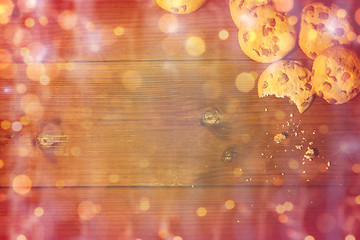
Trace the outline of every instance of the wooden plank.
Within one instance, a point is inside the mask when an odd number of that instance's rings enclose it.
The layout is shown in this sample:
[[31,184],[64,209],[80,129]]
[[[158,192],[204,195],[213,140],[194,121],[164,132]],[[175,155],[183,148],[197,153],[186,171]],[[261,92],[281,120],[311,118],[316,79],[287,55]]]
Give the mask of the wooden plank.
[[[301,187],[297,186],[284,188],[270,187],[218,188],[185,188],[181,187],[163,188],[64,188],[60,189],[52,188],[34,188],[25,196],[19,196],[10,189],[2,188],[0,192],[1,201],[0,208],[0,238],[5,239],[15,239],[20,235],[24,235],[28,239],[179,239],[225,239],[231,240],[240,239],[266,239],[270,236],[275,239],[304,239],[306,235],[311,235],[318,239],[327,239],[331,238],[344,239],[347,234],[359,235],[358,219],[359,215],[357,206],[354,200],[358,191],[358,187]],[[206,208],[206,215],[201,217],[197,213],[199,208]]]
[[[34,27],[28,28],[23,27],[25,17],[15,18],[6,26],[0,29],[0,33],[5,36],[1,41],[1,46],[10,49],[14,61],[20,62],[24,60],[20,53],[20,47],[28,47],[32,56],[38,61],[104,61],[127,60],[156,60],[161,59],[174,60],[195,59],[204,60],[211,59],[246,60],[251,61],[240,49],[237,38],[237,29],[230,16],[228,1],[222,0],[211,0],[202,8],[198,11],[188,15],[172,15],[176,18],[178,29],[173,33],[165,33],[160,30],[159,25],[160,18],[167,13],[156,5],[155,1],[141,0],[131,1],[133,0],[119,1],[105,0],[107,1],[80,1],[71,3],[67,1],[42,1],[37,8],[26,14],[26,17],[32,17],[36,23]],[[186,40],[191,36],[200,37],[205,43],[205,52],[198,56],[191,56],[186,49]],[[69,31],[62,29],[59,25],[60,14],[66,10],[74,12],[77,18],[68,18]],[[336,3],[348,10],[357,9],[360,5],[358,1],[347,0]],[[309,61],[297,46],[286,58],[293,59],[301,59]],[[300,18],[301,9],[310,1],[296,1],[292,14]],[[219,33],[222,29],[229,32],[229,38],[225,40],[219,40]],[[47,16],[49,23],[44,26],[38,23],[40,16]],[[122,36],[115,36],[114,31],[115,27],[120,27],[124,30]],[[75,27],[71,28],[72,19],[76,19]],[[357,33],[360,27],[354,22]],[[169,20],[164,22],[169,24],[173,22]],[[350,13],[351,17],[354,20],[354,14]]]
[[[359,146],[358,142],[360,110],[358,106],[360,98],[355,99],[346,104],[337,106],[331,105],[317,98],[310,109],[302,114],[298,113],[295,106],[288,104],[288,100],[271,97],[258,99],[255,86],[248,92],[242,92],[235,86],[238,73],[254,71],[260,74],[265,67],[250,62],[234,61],[180,61],[174,62],[160,61],[140,62],[72,63],[70,70],[61,65],[57,73],[47,86],[26,79],[26,65],[19,64],[14,67],[14,81],[2,83],[10,90],[1,98],[0,113],[1,120],[18,121],[28,112],[32,121],[19,132],[1,129],[3,167],[2,171],[1,186],[9,186],[16,175],[25,174],[31,177],[34,186],[54,186],[58,180],[64,180],[67,186],[181,186],[202,185],[206,186],[223,185],[292,185],[296,184],[319,185],[355,184],[356,175],[351,169],[358,160]],[[221,125],[201,124],[201,115],[208,110],[214,114],[218,111]],[[313,161],[302,161],[308,146],[319,152]],[[288,134],[288,139],[279,145],[274,142],[273,136],[282,132]],[[28,91],[22,94],[17,93],[16,86],[21,83],[26,84]],[[58,64],[46,64],[45,69],[58,69]],[[134,71],[130,75],[136,78],[122,77],[129,71]],[[225,151],[233,158],[223,160]],[[301,150],[296,150],[296,145],[303,145]]]

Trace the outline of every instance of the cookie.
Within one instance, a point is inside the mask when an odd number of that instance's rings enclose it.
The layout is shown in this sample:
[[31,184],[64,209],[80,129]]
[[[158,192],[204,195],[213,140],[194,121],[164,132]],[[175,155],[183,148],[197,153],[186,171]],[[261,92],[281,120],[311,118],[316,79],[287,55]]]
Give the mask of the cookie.
[[247,16],[245,15],[252,11],[256,7],[271,3],[271,0],[229,0],[229,5],[231,16],[234,22],[239,29],[243,25],[241,20]]
[[201,7],[206,1],[207,0],[156,0],[157,4],[163,9],[173,13],[180,14],[187,14],[195,11]]
[[274,95],[280,98],[289,97],[292,102],[296,105],[300,113],[303,113],[311,104],[315,96],[315,92],[312,86],[311,77],[311,73],[300,61],[282,60],[270,65],[261,75],[258,82],[258,96],[261,98],[270,95]]
[[286,55],[294,48],[296,41],[296,29],[288,22],[288,16],[284,13],[277,12],[273,6],[269,5],[266,5],[257,7],[250,12],[244,20],[244,25],[239,29],[238,36],[239,45],[244,53],[253,60],[263,63],[270,63],[281,59]]
[[345,46],[339,45],[327,49],[315,58],[312,71],[313,77],[312,81],[314,90],[316,91],[317,95],[325,99],[329,104],[342,104],[347,102],[354,98],[359,93],[360,85],[360,62],[359,58],[355,52]]
[[302,50],[309,58],[314,59],[324,50],[335,45],[344,44],[349,44],[351,41],[350,33],[354,33],[353,27],[350,24],[347,12],[334,4],[327,6],[319,2],[314,2],[316,3],[309,4],[304,7],[301,18],[301,25],[299,35],[299,45]]

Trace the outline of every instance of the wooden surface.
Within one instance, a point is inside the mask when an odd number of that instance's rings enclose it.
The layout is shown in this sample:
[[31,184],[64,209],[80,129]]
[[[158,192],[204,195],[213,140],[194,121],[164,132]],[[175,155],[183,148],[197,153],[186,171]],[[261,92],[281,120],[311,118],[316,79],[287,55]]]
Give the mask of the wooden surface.
[[[166,22],[177,21],[177,32],[167,33],[160,31],[159,22],[166,13],[151,0],[98,1],[38,1],[35,9],[27,9],[20,0],[8,23],[0,27],[1,37],[0,46],[12,57],[8,65],[5,60],[0,65],[0,123],[0,239],[165,239],[169,240],[208,239],[220,240],[243,239],[343,239],[347,240],[360,239],[359,187],[360,159],[360,96],[343,105],[330,105],[318,97],[308,110],[301,115],[288,100],[271,97],[258,99],[256,81],[244,83],[236,77],[241,73],[251,73],[258,77],[268,65],[254,62],[242,53],[237,41],[237,30],[231,19],[227,1],[211,0],[197,12],[181,16],[173,15]],[[197,37],[203,40],[205,51],[197,56],[191,55],[186,47],[188,37]],[[360,5],[357,1],[347,0],[337,4],[348,10],[357,34],[359,30],[353,15]],[[297,46],[286,58],[301,60],[310,68],[312,63]],[[72,11],[76,16],[76,23],[71,29],[64,29],[64,11]],[[290,13],[298,17],[303,6],[311,1],[297,1]],[[31,181],[31,188],[19,189],[19,175]],[[308,147],[315,149],[316,157],[311,161],[303,159]],[[288,138],[278,145],[273,139],[277,133],[285,133]],[[225,29],[230,36],[222,41],[218,33]],[[25,27],[28,17],[35,20],[34,27]],[[40,16],[48,16],[48,23],[43,25],[39,23]],[[204,120],[204,114],[211,114],[218,121]],[[114,32],[116,26],[124,29],[118,37]],[[65,18],[68,27],[74,18]],[[17,121],[22,123],[21,130],[17,129]],[[357,49],[359,44],[355,41],[352,48]],[[8,130],[5,123],[13,124]]]

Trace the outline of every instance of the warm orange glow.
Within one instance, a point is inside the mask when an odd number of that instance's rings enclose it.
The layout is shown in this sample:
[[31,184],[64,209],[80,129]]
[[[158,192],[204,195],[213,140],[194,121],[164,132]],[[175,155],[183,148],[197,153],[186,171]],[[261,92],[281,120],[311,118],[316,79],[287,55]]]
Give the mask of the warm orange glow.
[[47,17],[45,16],[41,16],[39,19],[39,21],[40,25],[45,26],[49,23],[47,22],[49,22]]
[[323,124],[319,126],[319,132],[322,134],[327,134],[329,130],[328,126],[324,124]]
[[225,40],[229,38],[229,32],[227,30],[223,29],[219,32],[219,37],[221,40]]
[[115,28],[114,29],[113,31],[116,36],[120,36],[124,34],[125,31],[123,27],[119,26]]
[[203,207],[199,207],[196,212],[199,217],[204,217],[207,213],[207,209]]
[[297,24],[298,20],[298,17],[294,15],[293,15],[289,17],[288,20],[289,24],[293,26]]
[[4,161],[2,160],[0,160],[0,170],[4,165]]
[[83,201],[79,203],[78,208],[78,215],[80,219],[84,221],[88,221],[94,218],[96,213],[94,210],[94,206],[93,202],[89,201]]
[[32,187],[32,182],[30,178],[28,176],[24,175],[19,175],[15,177],[12,182],[12,187],[15,192],[21,195],[25,195],[30,192],[30,191]]
[[240,73],[236,78],[235,83],[237,89],[241,92],[249,92],[255,87],[255,83],[256,79],[255,79],[253,74],[246,72],[242,72],[244,73]]
[[0,24],[7,24],[9,20],[10,15],[11,16],[14,9],[14,5],[12,1],[10,0],[1,0],[0,3]]
[[39,80],[41,85],[48,85],[50,82],[50,78],[46,75],[42,75]]
[[40,207],[37,207],[34,211],[34,215],[38,217],[41,217],[44,213],[44,209]]
[[303,239],[306,240],[315,240],[315,238],[313,236],[309,235],[308,235]]
[[355,236],[351,234],[349,234],[345,236],[345,240],[356,240]]
[[337,14],[337,17],[340,18],[345,18],[347,15],[347,13],[345,9],[339,9],[336,14]]
[[11,128],[11,124],[10,121],[6,120],[1,121],[1,125],[0,123],[2,129],[5,130],[7,130]]
[[225,205],[226,209],[230,209],[229,210],[234,208],[235,207],[235,203],[234,200],[227,200],[225,203]]
[[162,239],[166,239],[169,235],[169,232],[165,229],[160,229],[158,232],[158,236]]
[[313,40],[317,38],[318,36],[318,34],[316,30],[314,29],[310,29],[312,30],[309,30],[308,34],[308,38],[309,40]]
[[20,157],[24,157],[28,156],[31,150],[27,147],[19,147],[18,152],[18,153]]
[[64,10],[66,11],[61,12],[58,17],[58,23],[61,28],[65,30],[71,30],[76,26],[77,22],[77,16],[74,12],[69,10]]
[[324,173],[326,173],[328,169],[328,165],[324,163],[320,163],[318,167],[319,171],[319,172]]
[[4,49],[0,49],[0,70],[3,69],[5,69],[11,64],[12,60],[12,55],[8,51]]
[[175,240],[183,240],[183,238],[179,236],[176,236],[172,239]]
[[205,43],[202,38],[194,36],[190,37],[186,40],[185,48],[186,46],[186,51],[187,51],[189,55],[194,56],[199,56],[203,54],[205,52],[206,48]]
[[146,211],[150,209],[150,203],[148,198],[144,197],[140,199],[140,209],[144,211]]
[[287,223],[288,221],[288,216],[284,214],[281,214],[278,219],[279,219],[279,222],[282,223]]
[[32,18],[26,18],[24,24],[27,28],[31,28],[35,26],[35,20]]
[[12,129],[13,131],[17,132],[21,131],[22,127],[22,124],[20,122],[16,121],[17,122],[13,122],[12,125]]
[[286,116],[285,112],[282,110],[277,110],[275,113],[275,115],[276,119],[281,120],[283,120]]
[[55,185],[57,188],[61,188],[65,187],[65,181],[61,179],[59,180],[57,180],[55,184]]
[[357,174],[360,174],[360,164],[356,163],[354,165],[353,163],[352,170],[353,172]]
[[173,33],[177,31],[178,27],[178,20],[176,16],[172,14],[165,14],[161,16],[158,23],[160,30],[165,33]]
[[283,181],[282,177],[278,176],[279,177],[274,177],[273,180],[273,185],[276,186],[282,186],[283,185]]
[[352,31],[348,33],[347,34],[346,36],[349,41],[355,41],[357,38],[357,36],[355,32]]

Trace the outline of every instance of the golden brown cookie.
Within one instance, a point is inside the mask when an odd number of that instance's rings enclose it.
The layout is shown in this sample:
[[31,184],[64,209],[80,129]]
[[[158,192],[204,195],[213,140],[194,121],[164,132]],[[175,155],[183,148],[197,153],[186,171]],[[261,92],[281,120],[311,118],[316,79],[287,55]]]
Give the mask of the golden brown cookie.
[[206,1],[207,0],[156,0],[157,4],[163,9],[173,13],[180,14],[187,14],[195,11],[201,7]]
[[289,23],[287,14],[278,12],[270,5],[265,5],[254,8],[243,20],[244,22],[243,27],[239,28],[238,37],[239,44],[242,50],[247,56],[256,61],[264,63],[270,63],[281,59],[294,48],[296,40],[296,32],[294,27]]
[[359,93],[360,85],[360,62],[359,58],[354,51],[342,45],[338,45],[327,49],[315,58],[313,65],[313,79],[312,81],[314,89],[318,95],[326,100],[329,104],[343,104],[354,98]]
[[299,35],[299,45],[302,50],[308,57],[313,59],[324,50],[332,46],[342,44],[349,44],[351,41],[349,33],[353,33],[353,29],[350,24],[347,12],[334,4],[327,6],[319,2],[315,2],[304,7],[301,18],[301,27]]
[[267,4],[271,2],[271,0],[229,0],[229,5],[231,16],[234,22],[239,29],[243,25],[242,22],[242,18],[246,18],[246,14],[247,14],[252,11],[255,7],[261,6]]
[[311,72],[299,61],[281,60],[270,65],[261,75],[258,82],[258,94],[260,98],[270,95],[274,95],[280,98],[289,97],[291,101],[295,103],[300,113],[303,113],[311,104],[315,96],[315,92],[312,86],[311,77]]

